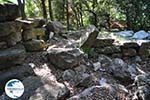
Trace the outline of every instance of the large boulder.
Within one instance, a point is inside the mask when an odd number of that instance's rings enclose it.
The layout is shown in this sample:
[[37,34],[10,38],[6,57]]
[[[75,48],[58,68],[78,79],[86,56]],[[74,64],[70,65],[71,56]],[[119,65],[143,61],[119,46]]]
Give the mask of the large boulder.
[[112,75],[117,79],[124,83],[125,84],[132,82],[134,78],[138,73],[139,75],[139,73],[135,65],[129,65],[122,60],[123,59],[116,58],[113,60],[113,64],[111,66],[110,64],[109,70]]
[[1,50],[0,53],[0,70],[5,69],[9,67],[11,67],[15,65],[22,64],[26,56],[26,54],[25,56],[26,52],[24,46],[20,45],[18,45],[16,46],[5,50]]
[[99,32],[97,28],[95,26],[91,25],[92,26],[87,27],[86,32],[83,34],[82,35],[78,41],[80,42],[79,45],[81,48],[86,49],[91,48],[91,47],[94,43],[97,37]]
[[32,76],[30,77],[29,77],[24,80],[23,81],[23,82],[25,89],[23,96],[17,100],[66,100],[64,99],[67,95],[68,97],[69,91],[65,85],[56,81],[52,80],[50,81],[49,79],[49,82],[43,81],[45,80],[37,76]]
[[54,48],[49,50],[47,55],[49,62],[56,66],[57,67],[61,69],[67,69],[72,68],[77,66],[81,63],[83,62],[83,51],[82,53],[79,49],[69,48]]
[[19,17],[20,16],[19,9],[18,5],[14,4],[0,4],[0,10],[1,8],[0,13],[0,22],[8,21],[12,21]]
[[44,49],[46,46],[45,42],[42,40],[38,40],[34,39],[26,42],[24,42],[24,45],[26,49],[26,51],[31,52],[40,51],[44,50]]
[[56,21],[51,21],[53,22],[50,22],[46,25],[47,33],[53,32],[57,34],[59,34],[66,33],[66,29],[60,22]]

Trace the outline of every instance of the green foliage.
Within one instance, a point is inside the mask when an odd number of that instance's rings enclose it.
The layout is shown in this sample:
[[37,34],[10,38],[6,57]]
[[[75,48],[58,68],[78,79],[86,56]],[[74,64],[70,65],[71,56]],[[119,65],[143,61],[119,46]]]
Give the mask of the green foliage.
[[[110,19],[113,20],[118,21],[122,21],[126,22],[130,29],[139,30],[139,29],[143,29],[148,30],[150,27],[150,4],[149,0],[51,0],[52,5],[52,9],[54,20],[57,20],[67,25],[67,10],[66,12],[67,6],[65,5],[69,4],[69,22],[71,29],[75,29],[81,27],[86,26],[90,24],[95,24],[96,22],[97,26],[98,26],[106,20],[107,20],[106,14],[107,15],[109,15]],[[25,10],[27,17],[41,17],[43,16],[42,11],[41,0],[25,0],[25,6],[26,4]],[[0,3],[16,3],[17,5],[17,0],[0,0]],[[49,14],[48,0],[45,0],[46,10],[47,10],[47,14]],[[96,18],[95,16],[94,14],[96,14]]]

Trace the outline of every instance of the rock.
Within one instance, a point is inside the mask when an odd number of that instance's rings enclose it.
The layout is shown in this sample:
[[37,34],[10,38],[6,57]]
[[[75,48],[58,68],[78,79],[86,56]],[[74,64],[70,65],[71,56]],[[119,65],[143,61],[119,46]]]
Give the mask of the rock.
[[102,47],[111,46],[113,45],[114,39],[96,39],[93,45],[93,47],[98,48]]
[[0,22],[8,21],[12,21],[19,17],[20,17],[19,9],[18,5],[14,4],[9,4],[11,3],[7,4],[2,4],[4,5],[0,4],[0,10],[1,8],[0,15]]
[[23,37],[24,42],[25,41],[35,39],[44,39],[45,37],[45,29],[43,28],[34,28],[30,30],[27,30],[23,31],[22,35]]
[[127,42],[123,44],[123,48],[131,48],[138,49],[139,47],[138,43],[134,42]]
[[140,86],[136,92],[135,95],[133,99],[136,100],[150,100],[150,87],[148,86]]
[[73,79],[76,74],[76,72],[70,69],[66,70],[65,70],[62,76],[63,80],[68,81],[73,80]]
[[121,80],[128,81],[126,80],[131,81],[131,76],[129,70],[128,72],[128,67],[127,63],[125,63],[122,59],[116,58],[115,58],[113,62],[113,65],[110,65],[110,70],[109,68],[110,72],[114,75],[113,76],[119,80]]
[[99,32],[97,28],[95,26],[91,25],[92,26],[87,27],[85,35],[84,33],[79,40],[80,40],[80,47],[84,49],[88,49],[92,47],[91,46],[94,44],[94,40],[95,41],[97,37]]
[[34,75],[33,69],[30,67],[26,65],[22,65],[24,66],[14,66],[16,67],[10,66],[13,67],[8,70],[0,71],[0,77],[1,75],[0,80],[0,86],[1,84],[0,90],[3,90],[4,92],[4,87],[7,81],[9,81],[11,79],[17,79],[22,80],[26,77],[32,75]]
[[48,52],[47,56],[50,63],[59,68],[65,70],[65,69],[69,69],[70,67],[70,69],[76,67],[82,63],[83,61],[83,51],[82,53],[79,49],[69,48],[52,48],[54,49],[50,49]]
[[15,65],[22,64],[26,56],[25,54],[26,54],[24,46],[20,45],[18,45],[16,46],[5,50],[1,50],[0,53],[0,70],[8,68]]
[[46,46],[45,42],[42,40],[38,40],[34,39],[26,42],[24,42],[24,44],[26,51],[31,52],[40,51],[44,50],[44,49]]
[[150,85],[150,73],[146,73],[148,74],[142,74],[135,77],[134,83],[137,87],[146,85]]
[[87,68],[87,66],[82,64],[83,65],[80,65],[73,69],[76,71],[79,72],[86,72]]
[[[45,85],[40,87],[36,90],[34,95],[29,98],[29,100],[47,100],[45,99],[50,100],[65,100],[66,96],[65,98],[66,93],[68,95],[67,93],[68,91],[65,86],[61,84],[57,84],[53,86],[52,86],[48,84]],[[45,90],[46,88],[46,92]]]
[[69,70],[65,70],[62,77],[64,81],[67,81],[68,82],[73,86],[87,87],[91,84],[92,80],[90,75],[86,73],[82,72],[74,71],[70,69]]
[[[76,95],[66,100],[113,100],[115,99],[120,100],[127,99],[125,98],[128,93],[127,89],[125,89],[125,87],[121,85],[115,84],[117,85],[111,85],[107,84],[109,85],[99,86],[93,86],[86,89],[79,94]],[[121,96],[122,94],[122,98]]]
[[47,39],[52,39],[53,38],[55,33],[54,32],[50,32],[49,34],[49,38]]
[[34,76],[30,76],[32,77],[29,77],[24,80],[23,79],[24,88],[25,86],[25,91],[22,97],[17,100],[36,100],[34,99],[39,100],[65,100],[64,98],[69,95],[69,91],[65,86],[65,85],[56,81],[52,81],[52,80],[48,82],[44,81],[44,79],[39,78],[41,77]]
[[101,54],[101,56],[100,54],[98,60],[101,64],[101,66],[105,67],[105,68],[110,66],[110,64],[111,66],[113,62],[112,59],[106,56]]
[[51,21],[53,22],[50,22],[46,25],[47,33],[53,32],[57,34],[59,34],[66,33],[66,29],[60,22],[56,21]]
[[132,37],[134,32],[132,31],[122,31],[115,34],[118,35],[119,35],[123,37]]
[[95,48],[95,51],[99,54],[103,54],[110,55],[116,53],[120,53],[121,51],[120,47],[116,46],[106,46],[108,47],[99,48]]
[[19,32],[21,33],[21,29],[22,25],[19,23],[15,21],[10,21],[12,22],[8,22],[0,23],[0,31],[1,29],[0,34],[0,39],[1,37],[0,41],[2,39],[6,40],[6,38],[1,38],[4,37],[5,37],[11,34],[11,33],[14,34],[16,33],[16,35],[18,31]]
[[149,57],[150,55],[150,42],[145,42],[144,44],[143,42],[140,48],[139,53],[140,56],[144,56]]
[[93,82],[91,75],[90,75],[86,73],[78,73],[76,77],[76,84],[74,85],[81,87],[89,87]]
[[137,53],[135,49],[129,48],[127,49],[123,49],[122,52],[124,57],[132,57],[137,55]]
[[5,42],[0,42],[0,51],[2,49],[6,49],[7,47],[7,43]]
[[21,42],[22,38],[22,36],[21,32],[14,32],[16,33],[12,33],[8,36],[6,42],[7,40],[7,44],[9,47],[14,46],[18,43]]
[[143,30],[139,31],[135,33],[134,34],[132,38],[134,39],[138,39],[138,40],[147,38],[148,36],[149,38],[149,33],[148,33]]
[[137,90],[135,91],[133,99],[144,100],[149,100],[150,98],[150,73],[146,73],[148,74],[144,74],[136,76],[135,79],[134,83],[135,85]]
[[20,23],[21,24],[22,24],[23,31],[24,30],[28,30],[42,26],[44,25],[42,24],[45,24],[44,20],[42,21],[37,19],[33,20],[27,19],[29,20],[23,20],[17,19],[16,21]]
[[93,63],[94,71],[96,71],[100,69],[101,67],[101,63],[99,62],[95,62],[97,63]]

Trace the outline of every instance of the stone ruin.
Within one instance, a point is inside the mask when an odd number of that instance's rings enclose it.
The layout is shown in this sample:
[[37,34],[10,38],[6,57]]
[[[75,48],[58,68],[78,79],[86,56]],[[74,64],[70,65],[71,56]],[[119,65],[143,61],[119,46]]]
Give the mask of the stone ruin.
[[0,77],[0,93],[2,89],[4,84],[10,79],[13,78],[17,78],[21,80],[25,77],[24,75],[30,76],[29,75],[33,74],[32,69],[28,66],[24,66],[23,64],[26,57],[27,52],[41,51],[42,50],[45,48],[45,44],[44,40],[45,36],[45,28],[42,27],[45,22],[45,21],[40,19],[28,20],[20,20],[16,18],[20,17],[18,7],[18,5],[12,4],[0,4]]
[[[65,100],[68,96],[70,92],[64,84],[60,83],[50,75],[44,76],[44,79],[40,77],[34,75],[33,68],[27,64],[23,64],[26,59],[26,55],[30,52],[42,51],[46,48],[46,44],[44,41],[46,37],[49,33],[54,33],[56,36],[48,40],[52,43],[48,45],[53,45],[53,41],[56,46],[58,41],[59,46],[57,46],[51,49],[47,48],[47,55],[44,55],[45,59],[47,57],[48,62],[52,65],[57,69],[61,69],[61,71],[64,71],[62,76],[63,80],[70,82],[73,86],[77,86],[86,87],[88,91],[94,90],[93,95],[87,95],[87,97],[81,93],[77,96],[74,96],[67,100],[73,100],[77,97],[83,98],[84,97],[89,98],[89,100],[97,94],[96,90],[98,90],[101,94],[106,93],[103,95],[108,94],[108,88],[104,86],[95,86],[88,88],[93,80],[91,79],[92,75],[86,72],[90,67],[90,71],[95,77],[100,70],[100,74],[107,72],[112,76],[116,78],[124,81],[123,83],[130,79],[133,81],[132,77],[132,69],[137,69],[132,66],[128,66],[122,59],[126,59],[134,57],[140,57],[145,60],[150,60],[150,42],[145,42],[140,45],[135,42],[131,42],[125,43],[121,45],[116,43],[114,39],[107,39],[97,38],[99,32],[95,26],[91,26],[86,29],[85,30],[73,33],[74,32],[68,33],[65,29],[60,23],[55,21],[48,23],[46,27],[43,27],[45,21],[41,19],[32,19],[24,20],[16,19],[19,17],[19,13],[18,6],[13,4],[3,4],[5,5],[0,5],[0,9],[2,9],[0,12],[0,77],[0,100],[3,93],[5,83],[10,79],[15,78],[19,79],[25,83],[26,90],[24,96],[19,100],[27,100],[26,98],[34,99],[40,96],[41,98],[54,97],[50,100]],[[113,100],[112,95],[115,97],[118,93],[117,91],[121,91],[125,89],[122,86],[112,85],[111,84],[109,100]],[[90,53],[87,58],[84,53],[78,48],[86,49],[93,48],[94,52],[91,56],[98,55],[98,62],[95,62],[90,59]],[[48,90],[45,94],[45,90],[44,92],[45,86]],[[105,71],[104,71],[99,67],[104,67]],[[42,83],[41,81],[46,80],[46,83]],[[135,71],[135,75],[138,75],[139,73]],[[34,90],[37,90],[35,94],[33,95]],[[42,77],[42,75],[48,73],[40,73]],[[117,92],[112,92],[111,88]],[[92,68],[92,67],[94,67],[94,73]],[[147,80],[148,78],[144,79]]]

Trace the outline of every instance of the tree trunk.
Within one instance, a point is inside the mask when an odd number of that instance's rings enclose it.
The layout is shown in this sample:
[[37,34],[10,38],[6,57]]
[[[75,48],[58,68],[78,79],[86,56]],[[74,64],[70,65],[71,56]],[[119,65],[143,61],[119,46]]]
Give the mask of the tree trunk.
[[41,0],[43,13],[43,18],[47,20],[47,14],[46,9],[45,0]]
[[80,4],[80,12],[81,22],[81,26],[84,26],[83,21],[82,8],[82,4]]
[[17,0],[19,7],[22,19],[26,19],[25,8],[25,0],[20,1],[22,0]]
[[49,15],[51,20],[53,21],[54,20],[52,8],[52,0],[48,0],[49,8]]
[[69,4],[68,0],[66,0],[66,10],[67,22],[67,27],[68,31],[70,28],[69,15],[69,8],[68,10],[69,6],[68,2]]

